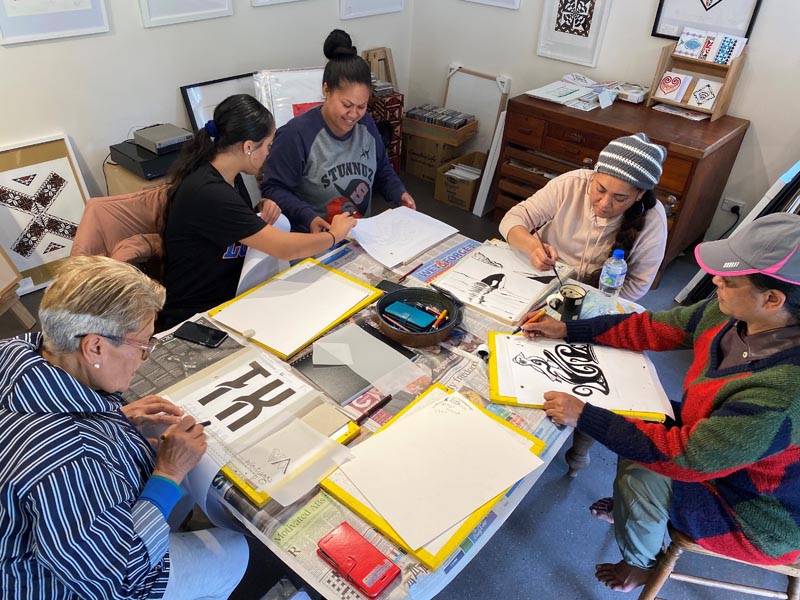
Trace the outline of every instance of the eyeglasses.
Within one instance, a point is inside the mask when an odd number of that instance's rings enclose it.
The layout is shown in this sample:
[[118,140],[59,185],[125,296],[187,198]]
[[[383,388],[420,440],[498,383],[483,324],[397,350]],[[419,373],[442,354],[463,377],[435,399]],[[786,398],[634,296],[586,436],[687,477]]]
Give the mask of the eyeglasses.
[[[155,336],[150,338],[146,344],[139,341],[117,336],[102,334],[96,334],[97,335],[116,343],[137,347],[141,350],[141,358],[143,361],[148,359],[157,346],[159,341]],[[91,334],[82,334],[74,337],[81,338]]]

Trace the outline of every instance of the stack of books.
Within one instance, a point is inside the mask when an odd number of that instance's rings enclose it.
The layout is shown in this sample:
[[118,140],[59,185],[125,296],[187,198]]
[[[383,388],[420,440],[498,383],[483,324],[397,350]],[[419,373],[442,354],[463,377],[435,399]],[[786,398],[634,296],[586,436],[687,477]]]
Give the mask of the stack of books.
[[376,78],[374,74],[371,74],[372,86],[372,95],[377,96],[385,96],[390,95],[394,92],[394,88],[391,82],[386,81],[382,80]]
[[435,125],[454,129],[458,129],[476,120],[474,114],[463,113],[453,109],[449,109],[429,104],[425,104],[414,108],[406,112],[405,117],[421,121]]

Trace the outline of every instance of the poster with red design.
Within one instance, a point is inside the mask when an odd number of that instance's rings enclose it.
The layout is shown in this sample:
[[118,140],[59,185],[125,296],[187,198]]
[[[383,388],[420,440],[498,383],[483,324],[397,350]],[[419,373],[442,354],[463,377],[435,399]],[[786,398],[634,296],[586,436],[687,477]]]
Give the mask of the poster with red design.
[[68,141],[64,135],[0,148],[0,243],[22,275],[19,293],[24,294],[44,286],[50,281],[60,260],[69,256],[73,240],[88,197],[84,182]]
[[257,99],[272,112],[275,118],[276,126],[280,127],[293,118],[316,106],[321,105],[324,99],[322,92],[322,77],[324,68],[311,68],[261,71],[254,74]]

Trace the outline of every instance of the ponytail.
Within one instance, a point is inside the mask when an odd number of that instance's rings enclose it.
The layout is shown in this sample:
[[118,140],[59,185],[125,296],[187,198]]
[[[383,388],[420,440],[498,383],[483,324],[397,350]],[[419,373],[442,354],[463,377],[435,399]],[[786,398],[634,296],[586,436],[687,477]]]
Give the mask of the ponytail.
[[175,193],[186,178],[203,164],[214,159],[219,152],[246,141],[253,141],[259,145],[275,130],[275,122],[271,112],[251,96],[246,94],[237,94],[229,97],[219,104],[214,111],[213,120],[207,122],[204,127],[195,133],[194,138],[183,146],[181,154],[170,170],[167,194],[166,215],[168,219]]
[[[628,260],[634,244],[645,224],[648,211],[654,208],[658,201],[654,192],[652,189],[645,190],[641,200],[635,202],[626,210],[608,256],[613,255],[614,250],[619,249],[624,251],[626,260]],[[586,283],[595,287],[599,284],[600,268],[588,277]]]

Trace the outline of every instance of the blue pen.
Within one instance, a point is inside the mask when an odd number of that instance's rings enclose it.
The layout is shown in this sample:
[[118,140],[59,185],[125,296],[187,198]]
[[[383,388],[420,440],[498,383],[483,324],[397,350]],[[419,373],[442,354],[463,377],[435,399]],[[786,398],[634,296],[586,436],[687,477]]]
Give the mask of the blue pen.
[[328,265],[351,252],[351,248],[345,248],[320,261],[323,264]]

